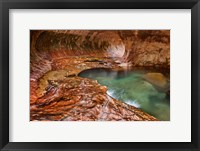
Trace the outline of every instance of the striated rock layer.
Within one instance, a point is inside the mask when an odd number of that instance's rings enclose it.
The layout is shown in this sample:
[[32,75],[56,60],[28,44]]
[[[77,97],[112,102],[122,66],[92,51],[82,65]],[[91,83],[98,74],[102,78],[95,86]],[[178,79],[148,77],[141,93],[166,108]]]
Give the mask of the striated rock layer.
[[112,98],[106,94],[107,88],[98,84],[97,81],[87,79],[78,77],[71,77],[63,80],[58,80],[48,81],[48,85],[46,89],[47,91],[42,97],[38,98],[34,105],[31,105],[31,120],[50,120],[75,121],[79,120],[84,121],[97,121],[112,120],[117,121],[121,120],[126,121],[135,120],[139,121],[148,120],[156,120],[155,118],[145,113],[134,107],[128,105]]
[[78,77],[77,74],[84,70],[92,68],[111,68],[115,70],[121,70],[124,66],[159,67],[169,69],[170,64],[169,49],[169,39],[170,35],[168,30],[158,31],[140,31],[134,30],[130,31],[122,30],[118,31],[88,30],[53,30],[51,31],[31,31],[30,72],[30,116],[31,120],[62,120],[73,121],[82,120],[80,121],[101,120],[107,121],[114,120],[116,121],[121,120],[133,120],[137,121],[150,120],[156,120],[155,118],[132,106],[126,104],[109,96],[107,93],[107,88],[98,84],[98,82],[90,79]]

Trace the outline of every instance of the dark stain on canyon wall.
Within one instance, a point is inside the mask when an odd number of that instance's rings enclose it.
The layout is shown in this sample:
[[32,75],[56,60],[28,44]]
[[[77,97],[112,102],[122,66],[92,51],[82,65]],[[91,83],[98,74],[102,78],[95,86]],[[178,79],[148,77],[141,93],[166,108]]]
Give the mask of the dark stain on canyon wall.
[[142,67],[149,67],[164,68],[169,71],[170,67],[170,30],[32,30],[30,33],[30,91],[30,120],[79,120],[83,121],[94,120],[144,120],[156,120],[155,118],[134,107],[121,102],[107,95],[107,87],[99,85],[97,81],[76,76],[83,70],[94,68],[111,68],[119,71],[123,66]]

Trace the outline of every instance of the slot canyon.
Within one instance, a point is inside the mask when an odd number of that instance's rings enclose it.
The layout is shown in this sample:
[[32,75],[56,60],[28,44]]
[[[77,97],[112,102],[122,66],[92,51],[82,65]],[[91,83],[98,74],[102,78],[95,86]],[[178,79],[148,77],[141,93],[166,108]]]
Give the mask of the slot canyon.
[[[33,121],[148,121],[169,120],[170,72],[170,30],[30,30],[30,120]],[[132,97],[137,103],[138,99],[142,104],[134,104]],[[130,81],[134,79],[136,83]],[[160,115],[165,112],[165,115],[161,116]],[[94,78],[88,78],[93,75]],[[149,109],[150,104],[152,111]],[[127,79],[122,79],[122,76]],[[110,85],[107,84],[112,81]]]

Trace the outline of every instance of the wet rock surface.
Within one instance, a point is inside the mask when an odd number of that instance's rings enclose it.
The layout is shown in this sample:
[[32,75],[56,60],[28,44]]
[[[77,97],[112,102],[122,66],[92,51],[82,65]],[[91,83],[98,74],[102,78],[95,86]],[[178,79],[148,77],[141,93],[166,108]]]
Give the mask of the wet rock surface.
[[144,75],[143,78],[150,83],[154,85],[160,89],[165,90],[163,91],[167,91],[169,90],[169,86],[168,79],[161,73],[148,73]]
[[[168,70],[169,66],[169,40],[169,31],[162,31],[153,33],[150,31],[145,34],[137,31],[125,32],[127,31],[76,31],[71,30],[67,31],[31,31],[31,42],[30,81],[30,117],[31,121],[39,120],[40,121],[113,121],[143,121],[147,120],[154,121],[156,118],[134,107],[124,103],[111,97],[107,93],[107,88],[101,85],[95,80],[79,77],[78,74],[82,71],[93,68],[111,68],[114,70],[123,70],[128,66],[152,66],[165,66]],[[150,55],[159,52],[159,55]],[[161,38],[157,38],[159,34]]]
[[[102,67],[108,68],[107,64],[102,65],[97,62],[93,63],[89,62],[86,67],[81,64],[87,62],[91,59],[88,57],[83,58],[69,59],[56,60],[62,64],[57,67],[57,63],[53,63],[52,68],[57,70],[46,72],[42,77],[37,80],[37,84],[31,83],[31,92],[36,92],[31,95],[31,111],[30,113],[32,121],[39,120],[39,121],[44,120],[54,120],[81,121],[116,121],[120,120],[125,121],[130,121],[157,120],[153,116],[149,115],[138,109],[113,98],[108,95],[106,86],[102,86],[95,80],[84,78],[77,76],[81,71],[91,68]],[[109,64],[113,65],[108,67],[117,69],[117,65],[112,62],[114,60],[104,59]],[[62,67],[62,70],[59,69]]]
[[157,120],[151,116],[132,106],[126,104],[114,99],[107,95],[107,87],[99,85],[97,81],[92,80],[84,78],[76,77],[72,77],[61,80],[56,80],[48,81],[48,84],[46,88],[46,93],[42,97],[38,98],[34,105],[31,105],[31,120],[40,120],[38,121],[44,120],[75,121],[113,121],[111,120],[118,121],[129,121],[136,120],[134,121],[153,120]]

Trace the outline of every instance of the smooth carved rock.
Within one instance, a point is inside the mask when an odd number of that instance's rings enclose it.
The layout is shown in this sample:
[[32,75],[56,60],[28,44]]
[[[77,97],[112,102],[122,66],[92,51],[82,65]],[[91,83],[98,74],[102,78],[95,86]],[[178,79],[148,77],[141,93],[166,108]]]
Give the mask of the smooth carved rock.
[[125,30],[120,31],[116,30],[111,31],[101,30],[94,31],[70,30],[64,31],[43,31],[37,38],[34,45],[38,52],[36,53],[48,52],[48,57],[57,58],[61,58],[65,56],[90,55],[104,57],[117,57],[121,58],[125,62],[131,62],[135,66],[153,66],[169,68],[170,62],[170,44],[169,46],[170,38],[170,30],[158,30],[160,31],[152,30],[144,30],[146,31],[131,30],[133,31]]

